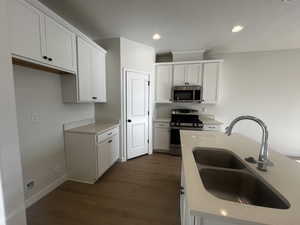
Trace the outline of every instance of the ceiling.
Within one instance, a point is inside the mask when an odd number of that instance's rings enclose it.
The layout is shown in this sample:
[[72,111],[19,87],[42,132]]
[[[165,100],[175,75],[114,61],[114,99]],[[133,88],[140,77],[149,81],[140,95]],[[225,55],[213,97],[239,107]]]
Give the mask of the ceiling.
[[[284,3],[280,0],[83,0],[39,0],[95,40],[111,37],[123,37],[153,46],[159,52],[166,51],[211,50],[217,52],[235,52],[256,51],[300,48],[300,1],[294,0],[289,3]],[[231,33],[232,27],[238,24],[246,27],[241,33]],[[152,40],[152,34],[158,33],[163,37],[158,41]]]

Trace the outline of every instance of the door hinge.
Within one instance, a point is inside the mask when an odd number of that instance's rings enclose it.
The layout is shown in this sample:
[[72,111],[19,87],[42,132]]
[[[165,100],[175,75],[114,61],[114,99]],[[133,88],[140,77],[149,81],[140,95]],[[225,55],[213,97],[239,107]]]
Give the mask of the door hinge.
[[150,114],[150,111],[147,112],[149,117]]
[[148,86],[150,86],[150,81],[148,81]]
[[147,139],[147,143],[149,144],[149,139]]

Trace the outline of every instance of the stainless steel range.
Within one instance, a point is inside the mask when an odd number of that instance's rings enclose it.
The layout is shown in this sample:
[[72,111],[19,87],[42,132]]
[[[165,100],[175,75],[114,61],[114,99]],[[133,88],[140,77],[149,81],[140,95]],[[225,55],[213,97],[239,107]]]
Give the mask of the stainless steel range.
[[181,130],[202,130],[203,128],[203,124],[201,120],[199,118],[199,114],[198,110],[188,109],[173,109],[171,113],[171,117],[170,128],[171,132],[170,143],[170,153],[174,155],[181,155],[180,129]]

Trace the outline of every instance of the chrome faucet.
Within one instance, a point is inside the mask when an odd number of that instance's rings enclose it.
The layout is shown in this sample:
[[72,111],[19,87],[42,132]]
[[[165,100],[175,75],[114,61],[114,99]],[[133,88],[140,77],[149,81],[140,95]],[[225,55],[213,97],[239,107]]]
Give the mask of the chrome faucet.
[[240,116],[233,120],[227,128],[225,133],[229,136],[231,135],[232,131],[233,128],[236,123],[242,120],[251,120],[259,124],[262,129],[262,140],[259,155],[258,160],[258,164],[257,168],[262,171],[267,171],[267,166],[271,165],[272,163],[269,161],[268,156],[268,131],[267,127],[263,121],[258,118],[251,116]]

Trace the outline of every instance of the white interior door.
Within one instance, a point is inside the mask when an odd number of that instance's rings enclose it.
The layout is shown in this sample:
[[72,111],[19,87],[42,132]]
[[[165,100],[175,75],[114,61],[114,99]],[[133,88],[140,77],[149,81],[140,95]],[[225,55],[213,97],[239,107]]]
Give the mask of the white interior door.
[[149,133],[148,129],[149,123],[148,119],[149,101],[149,88],[148,84],[149,76],[143,73],[133,72],[127,71],[126,89],[127,117],[127,158],[130,159],[148,153],[148,141]]

